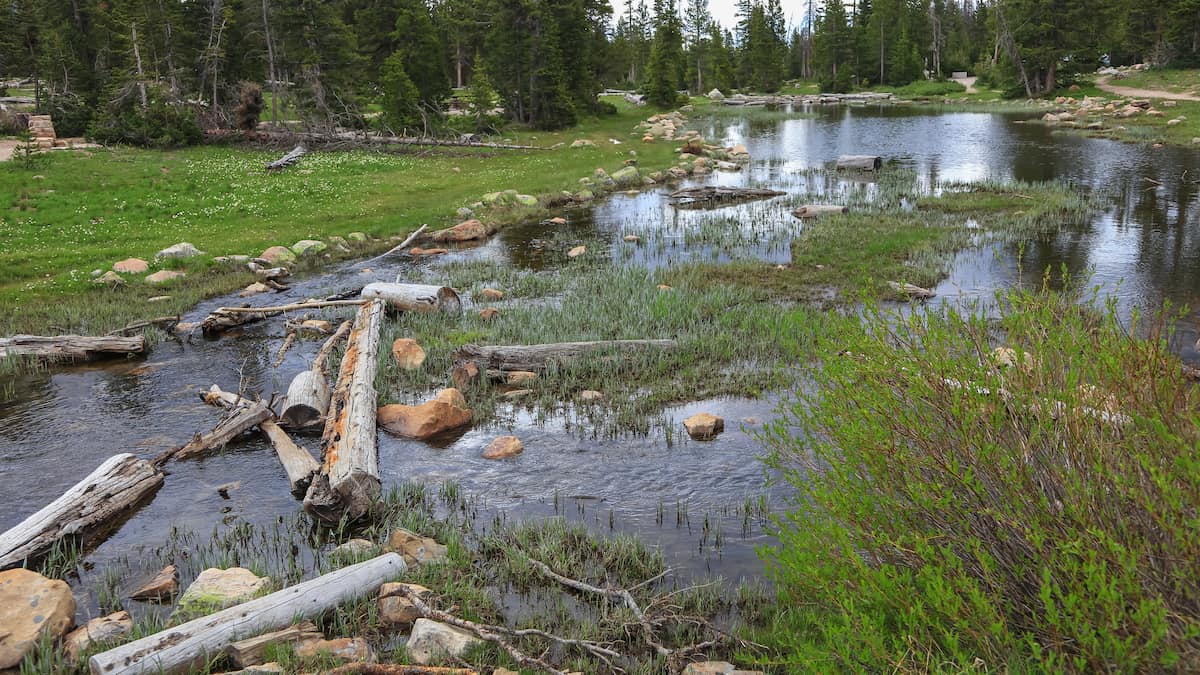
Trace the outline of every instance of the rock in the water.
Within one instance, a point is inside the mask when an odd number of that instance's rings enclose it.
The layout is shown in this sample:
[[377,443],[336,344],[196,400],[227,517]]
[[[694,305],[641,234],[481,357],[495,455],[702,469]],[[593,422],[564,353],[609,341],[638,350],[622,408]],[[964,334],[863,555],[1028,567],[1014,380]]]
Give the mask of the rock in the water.
[[472,634],[454,627],[424,618],[419,618],[415,622],[406,647],[407,652],[414,662],[424,665],[429,665],[447,657],[460,657],[471,647],[482,642]]
[[515,389],[504,392],[503,396],[506,400],[513,401],[521,399],[536,393],[532,390],[528,389]]
[[145,282],[152,284],[160,284],[175,280],[186,276],[185,272],[170,270],[161,270],[149,275],[144,278]]
[[138,258],[127,258],[113,264],[112,269],[115,272],[125,274],[140,274],[148,271],[150,265],[145,261]]
[[60,580],[50,579],[30,570],[20,568],[0,572],[0,670],[17,667],[28,653],[36,649],[40,640],[45,637],[56,641],[73,625],[76,607],[76,602],[67,583]]
[[239,293],[239,297],[247,297],[271,291],[273,289],[264,283],[260,282],[256,282],[249,285]]
[[409,250],[409,254],[414,257],[427,257],[439,255],[444,255],[448,253],[448,249],[442,248],[427,248],[415,247]]
[[408,530],[398,528],[389,535],[387,551],[401,554],[410,566],[443,561],[447,555],[447,547],[432,538],[420,536]]
[[495,319],[500,314],[499,310],[493,307],[489,307],[480,311],[479,314],[480,319],[484,321],[490,321]]
[[402,437],[424,440],[443,432],[470,424],[472,417],[472,410],[466,407],[465,399],[457,389],[449,388],[439,392],[434,399],[416,406],[396,404],[388,405],[379,408],[377,417],[379,425],[389,432]]
[[81,653],[88,649],[92,645],[112,642],[132,632],[133,628],[133,622],[128,612],[120,611],[109,615],[93,619],[70,633],[63,639],[63,650],[69,661],[76,661]]
[[498,301],[503,299],[504,293],[498,289],[488,288],[484,288],[479,295],[480,299],[487,301]]
[[640,242],[640,237],[632,234],[628,234],[623,237],[623,241],[630,243],[636,243]]
[[289,249],[283,246],[273,246],[266,249],[259,257],[273,265],[277,265],[294,262],[297,256]]
[[303,658],[322,657],[361,662],[373,662],[377,659],[373,650],[364,638],[339,638],[330,640],[320,640],[303,643],[295,649],[296,656]]
[[328,334],[333,332],[333,327],[330,321],[317,319],[309,319],[301,322],[299,327],[302,331],[306,331],[312,333]]
[[297,242],[291,246],[291,251],[299,256],[311,255],[323,252],[328,248],[326,243],[318,240],[305,239]]
[[568,221],[564,218],[560,217],[553,217],[548,220],[549,224],[562,225],[566,225]]
[[482,457],[486,459],[502,459],[520,454],[523,450],[523,445],[521,441],[514,436],[500,436],[493,440],[482,452]]
[[416,340],[409,338],[398,338],[393,342],[392,349],[393,356],[398,364],[402,369],[409,370],[420,368],[424,361],[426,356],[425,352],[421,346]]
[[149,581],[130,594],[130,598],[134,600],[150,600],[159,601],[170,598],[178,591],[177,570],[176,565],[170,564],[163,568]]
[[389,582],[380,587],[378,603],[378,616],[383,623],[395,626],[407,627],[421,617],[420,613],[408,598],[400,594],[400,589],[405,588],[414,593],[425,602],[432,594],[432,590],[416,584],[409,584]]
[[267,577],[259,577],[249,570],[238,567],[226,569],[209,568],[204,570],[184,592],[180,598],[177,611],[186,613],[203,614],[251,599],[269,587],[271,579]]
[[707,413],[698,413],[684,420],[684,425],[689,435],[696,440],[707,440],[711,439],[724,430],[724,422],[723,418]]
[[438,242],[457,242],[481,239],[487,237],[490,233],[490,228],[477,219],[469,219],[449,228],[437,231],[430,236],[432,240]]
[[569,258],[575,258],[580,256],[587,252],[586,246],[580,245],[570,249],[567,254]]
[[605,397],[601,392],[593,390],[585,390],[579,393],[579,400],[586,402],[593,402],[601,400]]
[[203,255],[203,252],[199,250],[193,245],[187,242],[181,242],[159,251],[155,257],[156,259],[179,258],[188,258]]

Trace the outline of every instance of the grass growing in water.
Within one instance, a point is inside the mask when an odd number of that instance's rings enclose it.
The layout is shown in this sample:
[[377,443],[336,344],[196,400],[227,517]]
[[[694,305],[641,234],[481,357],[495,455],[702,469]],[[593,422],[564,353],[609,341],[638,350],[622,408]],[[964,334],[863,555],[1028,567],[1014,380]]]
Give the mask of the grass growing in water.
[[[792,670],[1004,670],[1050,672],[1195,671],[1200,665],[1200,587],[1193,569],[1200,554],[1200,531],[1194,525],[1200,491],[1200,466],[1195,456],[1199,391],[1183,378],[1179,360],[1167,349],[1168,324],[1159,318],[1122,325],[1111,307],[1101,312],[1067,294],[1014,292],[1001,297],[998,320],[973,311],[918,312],[905,316],[869,311],[863,329],[852,329],[822,352],[824,367],[813,374],[815,389],[798,394],[785,419],[766,435],[774,461],[798,492],[792,509],[778,521],[780,545],[766,552],[785,609],[757,639],[774,649],[765,661]],[[1013,351],[994,353],[997,343]]]

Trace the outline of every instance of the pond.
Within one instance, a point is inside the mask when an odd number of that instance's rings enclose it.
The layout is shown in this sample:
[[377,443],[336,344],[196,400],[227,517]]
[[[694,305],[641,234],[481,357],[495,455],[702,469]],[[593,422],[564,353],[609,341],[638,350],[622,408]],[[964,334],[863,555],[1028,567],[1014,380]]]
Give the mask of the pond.
[[[880,154],[894,167],[910,168],[924,185],[974,180],[1066,181],[1098,194],[1106,206],[1092,219],[1043,242],[997,245],[961,253],[937,290],[941,301],[988,298],[997,289],[1018,284],[1037,286],[1047,266],[1087,276],[1128,313],[1170,303],[1191,306],[1200,290],[1199,153],[1185,148],[1153,148],[1053,131],[1020,115],[891,107],[824,107],[790,113],[721,115],[699,120],[705,138],[746,145],[754,160],[744,172],[716,174],[706,180],[767,186],[818,196],[870,189],[869,182],[817,179],[811,171],[842,154]],[[705,400],[669,408],[649,434],[602,437],[565,414],[543,418],[515,403],[492,423],[431,444],[380,435],[380,465],[385,485],[401,481],[456,482],[486,513],[514,519],[558,514],[602,532],[630,532],[663,549],[667,564],[694,575],[721,575],[730,580],[758,579],[763,569],[754,549],[772,541],[765,529],[767,512],[783,505],[786,489],[768,485],[754,431],[773,419],[777,395],[758,399]],[[292,376],[306,367],[320,343],[302,341],[277,368],[270,365],[285,333],[281,322],[268,320],[217,340],[164,339],[147,359],[21,375],[0,408],[0,531],[56,497],[112,454],[129,451],[148,458],[210,428],[222,414],[200,403],[195,392],[212,384],[263,394],[285,390]],[[542,246],[547,237],[609,242],[612,263],[656,267],[688,260],[789,259],[787,242],[803,227],[783,209],[762,201],[712,212],[676,210],[659,189],[611,196],[588,209],[570,211],[565,227],[533,223],[505,230],[486,244],[415,264],[402,255],[353,263],[298,281],[286,293],[254,299],[264,304],[324,296],[377,280],[437,280],[440,266],[483,257],[552,275],[565,260]],[[161,546],[175,527],[204,533],[246,522],[266,524],[299,508],[268,444],[252,440],[198,460],[173,463],[160,493],[86,556],[83,586],[110,562]],[[681,419],[700,411],[719,413],[727,420],[727,431],[712,442],[694,442],[679,432]],[[492,437],[508,432],[521,436],[527,450],[515,461],[483,461],[478,452]],[[1197,312],[1188,311],[1173,345],[1189,361],[1196,361]],[[216,307],[242,301],[235,296],[208,300],[184,316],[195,322]],[[701,231],[716,217],[728,226],[709,237]],[[621,246],[627,232],[643,237],[640,247]],[[311,448],[317,439],[299,438]]]

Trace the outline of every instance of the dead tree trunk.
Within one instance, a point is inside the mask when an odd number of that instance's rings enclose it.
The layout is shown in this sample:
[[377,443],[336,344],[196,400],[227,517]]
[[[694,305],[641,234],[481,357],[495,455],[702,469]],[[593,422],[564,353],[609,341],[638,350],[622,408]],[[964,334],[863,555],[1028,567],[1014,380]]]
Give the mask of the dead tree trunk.
[[[267,419],[258,424],[259,428],[272,444],[288,478],[292,493],[301,497],[310,485],[312,476],[320,469],[320,465],[309,452],[295,443],[278,425],[273,419]],[[216,385],[212,385],[208,391],[201,394],[201,398],[208,404],[229,409],[243,409],[260,404],[230,392],[223,391]]]
[[52,360],[90,360],[103,356],[140,354],[146,352],[146,342],[144,336],[125,337],[113,336],[90,337],[77,335],[49,336],[15,335],[9,338],[0,338],[0,359],[10,356],[29,356]]
[[465,345],[453,353],[456,361],[473,361],[481,373],[491,369],[503,370],[540,371],[552,365],[569,362],[584,357],[591,358],[608,354],[626,355],[632,352],[648,349],[672,349],[677,345],[674,340],[623,340],[504,346],[487,346]]
[[389,306],[406,311],[460,313],[462,308],[459,294],[449,287],[428,285],[377,282],[369,284],[363,288],[361,296],[366,299],[380,298],[386,301]]
[[879,171],[882,167],[882,158],[878,156],[868,155],[842,155],[837,158],[836,168],[841,170]]
[[367,303],[359,310],[341,366],[333,398],[332,424],[328,426],[322,471],[315,476],[304,501],[304,509],[325,522],[336,522],[345,517],[357,519],[365,515],[381,491],[378,467],[376,428],[376,393],[374,387],[381,328],[385,307],[384,300],[376,299]]
[[160,466],[170,459],[185,459],[199,455],[210,450],[222,447],[248,430],[259,425],[264,421],[273,419],[273,415],[269,408],[261,403],[255,403],[237,411],[234,415],[223,420],[208,433],[196,435],[193,440],[181,447],[163,453],[153,460],[155,466]]
[[146,497],[156,491],[163,481],[163,473],[148,462],[128,453],[123,453],[112,457],[57,499],[0,536],[0,570],[12,567],[44,554],[60,539],[70,536],[88,537],[103,529],[106,523],[121,513],[138,504]]
[[344,322],[322,347],[309,370],[298,374],[289,385],[286,401],[280,415],[279,422],[285,426],[296,428],[308,427],[323,422],[327,414],[331,395],[328,385],[325,365],[329,355],[338,343],[348,336],[352,327],[352,322]]
[[131,675],[187,672],[222,654],[232,642],[290,625],[296,619],[316,616],[355,598],[376,592],[383,583],[398,578],[408,567],[398,553],[387,553],[379,557],[346,567],[302,583],[156,633],[93,656],[88,660],[91,675]]
[[826,215],[832,215],[848,213],[848,207],[840,205],[805,205],[792,211],[792,215],[798,218],[805,219],[817,218]]

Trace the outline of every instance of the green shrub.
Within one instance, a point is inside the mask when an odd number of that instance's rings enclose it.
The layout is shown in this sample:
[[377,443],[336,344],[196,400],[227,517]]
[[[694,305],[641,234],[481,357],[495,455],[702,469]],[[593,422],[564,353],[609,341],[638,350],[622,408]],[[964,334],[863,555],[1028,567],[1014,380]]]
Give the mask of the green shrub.
[[164,148],[192,145],[201,142],[203,135],[193,109],[186,104],[167,100],[162,93],[152,89],[148,92],[147,105],[143,108],[137,94],[128,95],[109,105],[92,122],[88,129],[89,138],[105,144],[126,144],[149,147]]
[[930,97],[944,96],[953,93],[962,93],[967,90],[963,85],[957,82],[945,80],[919,80],[895,89],[895,93],[902,96],[915,97],[925,96]]
[[[1200,455],[1197,451],[1200,392],[1183,377],[1180,361],[1168,351],[1169,323],[1163,319],[1122,326],[1111,307],[1099,312],[1062,293],[1015,292],[1000,299],[999,318],[980,311],[933,310],[900,316],[870,310],[862,330],[849,331],[827,349],[811,383],[766,435],[771,462],[798,491],[792,509],[778,520],[780,545],[765,552],[781,595],[776,623],[759,639],[775,648],[768,660],[790,666],[787,672],[975,670],[1030,672],[1196,672],[1200,667]],[[997,343],[1013,349],[1005,355],[992,351]]]
[[92,120],[95,107],[88,100],[73,94],[52,94],[43,100],[39,114],[51,114],[55,129],[56,135],[60,137],[76,137],[83,136]]

